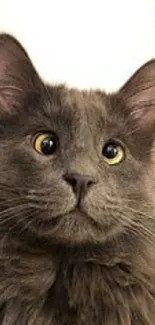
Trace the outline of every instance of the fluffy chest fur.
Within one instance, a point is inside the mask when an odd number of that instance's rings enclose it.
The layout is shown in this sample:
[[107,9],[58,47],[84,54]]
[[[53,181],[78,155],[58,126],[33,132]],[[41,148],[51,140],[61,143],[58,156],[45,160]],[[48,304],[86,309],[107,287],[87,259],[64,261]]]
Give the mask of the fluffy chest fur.
[[[108,325],[131,325],[154,324],[155,316],[155,294],[154,287],[155,277],[153,267],[153,262],[149,260],[146,252],[140,252],[135,248],[134,257],[131,253],[131,247],[128,256],[128,264],[124,258],[125,250],[118,256],[116,247],[107,246],[102,250],[96,251],[93,258],[88,255],[87,261],[83,261],[83,249],[77,253],[76,249],[70,257],[70,250],[64,251],[62,247],[58,257],[58,247],[56,254],[52,251],[52,258],[55,254],[56,260],[42,254],[38,257],[25,255],[15,256],[5,261],[5,265],[1,271],[1,278],[0,293],[2,309],[1,310],[2,324],[18,325],[41,325],[45,324],[50,325],[65,325],[70,324],[83,325],[87,324]],[[143,270],[137,261],[137,253],[141,253],[143,261]],[[146,263],[146,259],[149,264],[148,269]]]

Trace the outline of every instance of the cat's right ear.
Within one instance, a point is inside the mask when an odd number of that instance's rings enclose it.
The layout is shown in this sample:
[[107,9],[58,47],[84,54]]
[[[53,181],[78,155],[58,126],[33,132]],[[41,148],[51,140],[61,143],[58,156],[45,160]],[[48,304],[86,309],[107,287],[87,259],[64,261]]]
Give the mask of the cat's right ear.
[[155,117],[155,58],[142,66],[128,81],[122,88],[119,92],[124,103],[124,107],[130,119],[136,122],[140,128],[145,128],[149,129],[154,125]]
[[0,34],[0,113],[5,112],[11,113],[18,106],[20,106],[20,101],[23,100],[26,95],[34,92],[39,91],[42,84],[40,79],[34,67],[25,50],[19,42],[13,37],[9,35],[5,34]]

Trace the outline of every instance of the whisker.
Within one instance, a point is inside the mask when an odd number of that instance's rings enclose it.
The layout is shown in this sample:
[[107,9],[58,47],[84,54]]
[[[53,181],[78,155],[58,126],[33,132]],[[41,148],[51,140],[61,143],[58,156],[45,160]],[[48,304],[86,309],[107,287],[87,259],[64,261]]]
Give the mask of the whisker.
[[132,218],[127,217],[124,215],[122,215],[121,218],[122,221],[123,219],[124,225],[125,227],[132,230],[132,231],[136,233],[134,234],[140,235],[140,234],[144,236],[145,236],[145,240],[146,240],[151,243],[152,243],[152,239],[154,242],[154,246],[155,244],[155,235],[148,227],[143,225],[141,222],[137,222],[137,221],[130,219]]
[[15,223],[10,229],[10,232],[14,230],[14,228],[15,230],[17,226],[20,225],[22,226],[20,231],[21,233],[25,230],[28,230],[30,226],[31,225],[35,223],[37,221],[35,220],[34,219],[34,215],[35,217],[37,213],[38,212],[33,210],[28,212],[30,213],[28,214],[26,214],[26,218],[24,218],[24,223],[23,225],[23,221],[22,219],[18,219]]
[[[0,213],[0,226],[10,221],[15,219],[19,214],[20,213],[25,212],[30,209],[32,209],[32,207],[30,207],[26,204],[25,204],[23,205],[22,205],[14,207],[8,208],[1,212]],[[2,219],[3,218],[5,219]]]
[[[139,217],[143,217],[148,220],[148,219],[151,220],[155,220],[155,215],[148,214],[148,210],[149,204],[145,205],[143,205],[143,210],[136,209],[132,207],[126,207],[125,204],[132,202],[131,203],[133,202],[133,199],[129,200],[131,199],[124,199],[120,201],[121,206],[122,204],[124,205],[123,209],[123,212],[131,213]],[[118,200],[116,200],[117,205],[115,205],[115,211],[121,212],[120,211],[120,206],[118,204]],[[150,207],[152,207],[152,204],[150,204]],[[135,202],[136,204],[136,199]],[[145,211],[146,208],[146,213]]]

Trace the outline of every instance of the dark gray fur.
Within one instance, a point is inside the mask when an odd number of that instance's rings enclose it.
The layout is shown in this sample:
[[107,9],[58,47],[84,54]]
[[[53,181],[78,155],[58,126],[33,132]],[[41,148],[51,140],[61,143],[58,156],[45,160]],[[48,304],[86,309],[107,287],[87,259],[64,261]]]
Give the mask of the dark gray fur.
[[[13,37],[2,34],[0,38],[0,308],[0,325],[155,325],[155,174],[154,151],[155,89],[155,60],[150,61],[134,74],[124,87],[114,94],[106,94],[100,90],[81,91],[63,86],[47,86],[41,81],[25,51]],[[36,152],[33,147],[33,135],[43,131],[55,132],[59,142],[57,150],[52,156],[47,157]],[[77,205],[77,198],[72,188],[63,177],[71,171],[91,177],[95,180],[83,197],[81,205]],[[109,139],[118,139],[125,149],[126,159],[116,166],[108,166],[103,159],[102,148]]]

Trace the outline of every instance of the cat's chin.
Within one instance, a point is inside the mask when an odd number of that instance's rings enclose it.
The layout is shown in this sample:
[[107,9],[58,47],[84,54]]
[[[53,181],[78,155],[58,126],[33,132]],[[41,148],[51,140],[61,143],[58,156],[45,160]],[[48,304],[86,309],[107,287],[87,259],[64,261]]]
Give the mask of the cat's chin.
[[[44,222],[40,228],[40,236],[48,238],[51,242],[68,246],[77,245],[75,246],[86,245],[90,244],[94,246],[98,245],[102,245],[109,240],[116,238],[121,231],[116,225],[108,225],[104,224],[102,225],[96,221],[83,210],[76,207],[76,208],[65,214],[57,217],[51,218],[48,222]],[[39,231],[37,228],[37,235]]]

